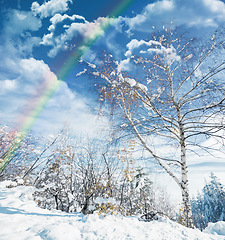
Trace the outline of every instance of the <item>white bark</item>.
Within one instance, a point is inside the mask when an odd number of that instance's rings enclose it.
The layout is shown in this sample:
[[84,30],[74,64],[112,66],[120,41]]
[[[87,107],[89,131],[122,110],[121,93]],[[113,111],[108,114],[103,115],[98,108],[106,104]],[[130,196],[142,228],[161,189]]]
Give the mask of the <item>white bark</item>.
[[186,146],[185,141],[183,128],[182,123],[180,127],[181,143],[180,141],[181,149],[181,181],[180,186],[182,194],[182,198],[184,207],[185,223],[187,227],[193,228],[194,227],[193,222],[191,206],[190,202],[190,198],[188,182],[188,170],[187,163],[186,150]]

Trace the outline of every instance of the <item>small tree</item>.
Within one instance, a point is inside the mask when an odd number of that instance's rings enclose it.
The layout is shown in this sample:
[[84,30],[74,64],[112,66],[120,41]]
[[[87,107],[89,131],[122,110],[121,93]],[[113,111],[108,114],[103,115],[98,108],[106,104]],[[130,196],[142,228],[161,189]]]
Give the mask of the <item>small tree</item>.
[[136,211],[137,213],[141,214],[145,214],[151,211],[152,210],[154,210],[156,204],[155,201],[155,195],[153,191],[153,182],[151,182],[147,174],[143,172],[143,170],[142,168],[138,168],[136,171],[135,177],[134,178],[135,186],[134,191],[135,193],[133,197],[134,199],[132,200],[134,204],[138,205],[136,207],[135,205]]
[[[223,81],[219,78],[224,70],[225,62],[214,61],[213,53],[219,46],[215,40],[215,35],[210,43],[210,47],[201,51],[194,44],[195,49],[191,48],[192,39],[189,43],[184,43],[182,39],[174,38],[173,32],[166,29],[164,34],[149,41],[139,40],[134,39],[127,45],[128,49],[125,55],[128,58],[120,64],[113,59],[111,55],[103,57],[98,66],[88,63],[89,72],[98,79],[99,100],[110,104],[112,112],[117,118],[118,128],[123,129],[128,133],[132,133],[138,140],[151,157],[155,159],[158,163],[175,181],[181,190],[184,208],[185,224],[188,227],[193,227],[192,213],[191,209],[188,182],[188,175],[187,152],[192,146],[199,147],[206,149],[201,143],[202,137],[215,137],[223,142],[224,137],[220,132],[224,127],[224,122],[223,118],[225,94]],[[123,70],[123,64],[128,64],[131,70],[129,74]],[[138,76],[134,77],[134,70],[140,70]]]

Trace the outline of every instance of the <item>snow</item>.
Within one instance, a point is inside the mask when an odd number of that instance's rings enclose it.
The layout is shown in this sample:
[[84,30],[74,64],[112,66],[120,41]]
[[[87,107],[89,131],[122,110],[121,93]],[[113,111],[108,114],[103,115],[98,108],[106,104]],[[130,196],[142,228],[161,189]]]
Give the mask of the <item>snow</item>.
[[92,64],[88,62],[87,61],[88,66],[92,68],[96,68],[96,65]]
[[88,69],[84,69],[84,70],[76,74],[76,76],[80,76],[86,72],[87,70]]
[[213,223],[209,223],[207,228],[203,231],[206,233],[207,233],[218,235],[216,234],[221,235],[225,236],[225,222],[223,221],[218,221],[220,222]]
[[137,84],[137,85],[142,91],[147,92],[148,90],[148,88],[144,85],[140,83]]
[[130,84],[131,87],[133,87],[138,83],[133,79],[129,78],[125,78],[125,81],[129,84]]
[[97,197],[94,202],[97,204],[100,204],[98,205],[109,203],[114,204],[115,202],[116,201],[112,198],[108,198],[106,199],[101,197]]
[[189,229],[177,223],[171,221],[165,218],[157,221],[147,222],[139,221],[137,217],[127,217],[108,215],[106,217],[96,214],[86,216],[80,213],[69,213],[53,210],[49,211],[44,209],[38,208],[32,198],[32,194],[35,189],[34,187],[21,186],[6,188],[6,186],[16,185],[9,181],[0,182],[0,240],[31,240],[38,240],[42,239],[49,240],[77,240],[81,239],[94,240],[106,239],[107,240],[127,239],[131,240],[134,239],[163,240],[161,239],[172,240],[176,239],[183,240],[188,240],[197,239],[201,240],[216,239],[225,239],[225,222],[220,222],[217,224],[212,224],[207,228],[205,233],[200,232],[199,230]]

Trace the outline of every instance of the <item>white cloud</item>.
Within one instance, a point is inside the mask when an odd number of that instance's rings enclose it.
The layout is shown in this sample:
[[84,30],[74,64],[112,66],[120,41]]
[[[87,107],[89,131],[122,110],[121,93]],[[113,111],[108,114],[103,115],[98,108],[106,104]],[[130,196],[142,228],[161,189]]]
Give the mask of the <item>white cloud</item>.
[[70,16],[67,15],[57,15],[52,18],[52,23],[53,23],[49,28],[52,32],[44,36],[42,42],[43,45],[53,46],[52,47],[48,54],[49,57],[55,57],[60,50],[66,49],[71,46],[72,48],[76,46],[72,42],[72,44],[68,43],[73,40],[74,37],[76,37],[80,36],[84,38],[83,43],[83,45],[79,46],[80,50],[85,49],[85,44],[96,39],[98,36],[102,36],[104,34],[105,28],[114,22],[114,19],[108,18],[99,17],[98,19],[92,22],[89,22],[77,15],[74,15],[70,18],[74,18],[74,20],[83,20],[83,22],[74,22],[69,25],[66,26],[67,28],[64,33],[60,34],[61,35],[55,36],[54,33],[55,26],[58,22],[62,22]]
[[219,13],[221,14],[224,13],[224,8],[225,6],[224,2],[223,2],[219,0],[203,0],[204,3],[207,8],[208,6],[209,10],[210,8],[212,12]]
[[130,62],[130,58],[120,61],[118,68],[119,71],[130,71],[132,68],[132,63]]
[[0,95],[4,95],[6,92],[15,90],[16,88],[16,84],[17,86],[16,80],[11,80],[5,79],[7,80],[0,81],[1,82]]
[[51,33],[47,34],[44,35],[42,39],[42,42],[39,44],[48,45],[50,46],[54,44],[54,39],[52,31]]
[[43,61],[37,60],[33,58],[26,59],[22,59],[16,56],[11,54],[7,56],[7,49],[3,52],[4,54],[2,61],[8,58],[11,58],[11,61],[6,63],[3,70],[0,72],[5,73],[6,79],[1,79],[0,82],[1,86],[4,86],[3,90],[0,97],[2,112],[4,112],[4,116],[1,116],[6,119],[9,117],[12,122],[15,122],[18,118],[18,116],[26,105],[32,104],[37,99],[41,92],[43,92],[46,87],[50,86],[54,86],[56,83],[56,79],[55,75],[51,72],[49,68]]
[[139,14],[132,18],[126,18],[122,19],[130,26],[130,30],[136,30],[146,32],[152,32],[152,26],[159,28],[163,25],[168,25],[172,20],[174,26],[178,26],[185,25],[189,27],[217,27],[220,23],[220,22],[225,20],[225,5],[223,1],[217,0],[191,0],[187,1],[175,0],[159,0],[154,3],[149,4],[146,6],[141,14]]
[[35,15],[40,15],[41,18],[44,18],[52,16],[56,13],[61,13],[66,11],[69,9],[68,4],[73,2],[71,1],[73,0],[51,0],[47,2],[46,2],[41,5],[40,6],[38,2],[33,2],[31,8],[31,9]]
[[[31,36],[41,27],[41,21],[29,12],[11,10],[7,17],[9,21],[5,21],[3,41],[0,42],[0,73],[0,115],[1,123],[11,124],[12,126],[24,123],[24,119],[35,117],[31,113],[33,110],[37,114],[37,118],[33,130],[38,130],[43,134],[48,134],[53,130],[58,131],[67,121],[77,134],[88,134],[93,136],[98,128],[97,122],[98,117],[90,112],[88,104],[88,99],[72,91],[65,82],[59,81],[56,76],[45,62],[32,57],[32,47],[40,42],[40,38]],[[34,110],[37,105],[41,101],[46,107]],[[107,119],[101,118],[100,124],[107,124]],[[45,38],[46,42],[51,40],[51,35]]]
[[41,20],[37,18],[30,12],[15,10],[9,10],[6,17],[7,21],[7,24],[4,29],[6,35],[20,35],[25,32],[28,31],[37,31],[42,25]]
[[150,55],[156,53],[162,55],[164,60],[167,64],[171,64],[175,61],[180,61],[180,59],[181,59],[179,55],[177,55],[176,49],[171,45],[167,48],[164,46],[159,42],[154,40],[146,41],[142,40],[132,39],[127,45],[128,50],[124,55],[128,58],[127,59],[120,62],[120,65],[123,70],[127,70],[131,69],[130,57],[131,59],[133,54],[134,55]]
[[133,53],[133,51],[143,45],[150,46],[148,47],[156,46],[160,48],[163,47],[160,45],[162,44],[157,41],[151,40],[147,42],[148,41],[140,40],[140,41],[136,39],[132,39],[127,45],[128,50],[125,54],[125,56],[130,57]]
[[[1,89],[0,90],[0,106],[1,112],[0,117],[2,122],[9,122],[20,125],[24,123],[23,121],[30,117],[31,119],[33,110],[37,113],[42,110],[36,121],[35,125],[33,129],[44,134],[50,133],[53,130],[57,131],[62,128],[65,122],[69,124],[76,134],[88,134],[93,137],[99,129],[102,123],[105,127],[107,124],[107,120],[103,118],[100,120],[98,116],[91,113],[88,104],[88,99],[80,96],[75,92],[71,91],[66,83],[58,80],[56,76],[43,61],[37,60],[33,58],[21,59],[14,56],[13,61],[6,65],[5,71],[9,74],[9,78],[11,73],[17,77],[13,79],[0,80]],[[35,106],[39,106],[37,103],[41,102],[42,100],[46,108],[34,110]],[[49,99],[48,94],[50,97],[52,91],[56,93]],[[14,69],[15,64],[18,68]]]
[[73,14],[75,15],[70,16],[66,14],[62,15],[58,13],[54,15],[50,20],[51,24],[52,23],[49,27],[48,30],[50,31],[54,31],[57,24],[64,21],[66,19],[68,19],[72,21],[79,20],[84,22],[82,23],[86,23],[89,22],[85,20],[85,18],[79,15]]
[[49,101],[46,107],[40,116],[40,122],[44,123],[44,126],[50,128],[56,128],[60,126],[62,127],[65,122],[69,124],[76,134],[87,134],[92,137],[94,137],[97,131],[104,128],[108,123],[105,117],[99,118],[99,116],[92,114],[88,106],[88,100],[83,97],[79,96],[79,94],[70,90],[65,82],[61,82],[60,87],[57,91],[53,98]]
[[5,44],[8,51],[11,51],[26,55],[32,53],[33,47],[39,45],[41,41],[41,38],[37,36],[32,36],[31,32],[33,33],[37,31],[41,28],[42,24],[41,20],[36,17],[30,12],[15,10],[9,10],[6,16],[6,23],[3,29],[3,35],[1,44]]

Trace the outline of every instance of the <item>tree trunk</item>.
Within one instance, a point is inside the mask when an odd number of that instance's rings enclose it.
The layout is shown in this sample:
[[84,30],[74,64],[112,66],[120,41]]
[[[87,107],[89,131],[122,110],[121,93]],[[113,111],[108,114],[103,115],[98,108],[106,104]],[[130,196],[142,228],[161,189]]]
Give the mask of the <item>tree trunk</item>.
[[182,164],[181,168],[182,178],[181,185],[180,185],[182,193],[182,198],[184,207],[185,225],[185,226],[190,228],[194,228],[193,220],[192,215],[192,211],[190,202],[190,198],[188,182],[188,172],[186,160],[186,152],[185,143],[183,143],[183,144],[181,147],[181,160]]
[[87,197],[85,201],[84,205],[81,211],[84,215],[87,215],[88,213],[89,201],[89,197]]
[[56,210],[59,210],[58,197],[57,193],[56,195],[54,195],[56,206]]
[[[183,127],[183,124],[179,120],[180,131],[180,137],[181,155],[181,176],[182,174],[180,186],[182,194],[182,199],[184,207],[185,225],[185,226],[190,228],[194,228],[193,220],[192,215],[192,211],[190,202],[190,198],[188,182],[188,171],[187,167],[186,148],[185,139]],[[179,119],[180,120],[180,114],[178,114]]]
[[187,184],[183,184],[183,180],[182,179],[181,189],[182,193],[182,197],[184,208],[184,214],[185,220],[184,218],[185,224],[185,226],[190,228],[194,228],[193,220],[192,215],[192,213],[190,201],[190,197],[188,189],[188,185]]

